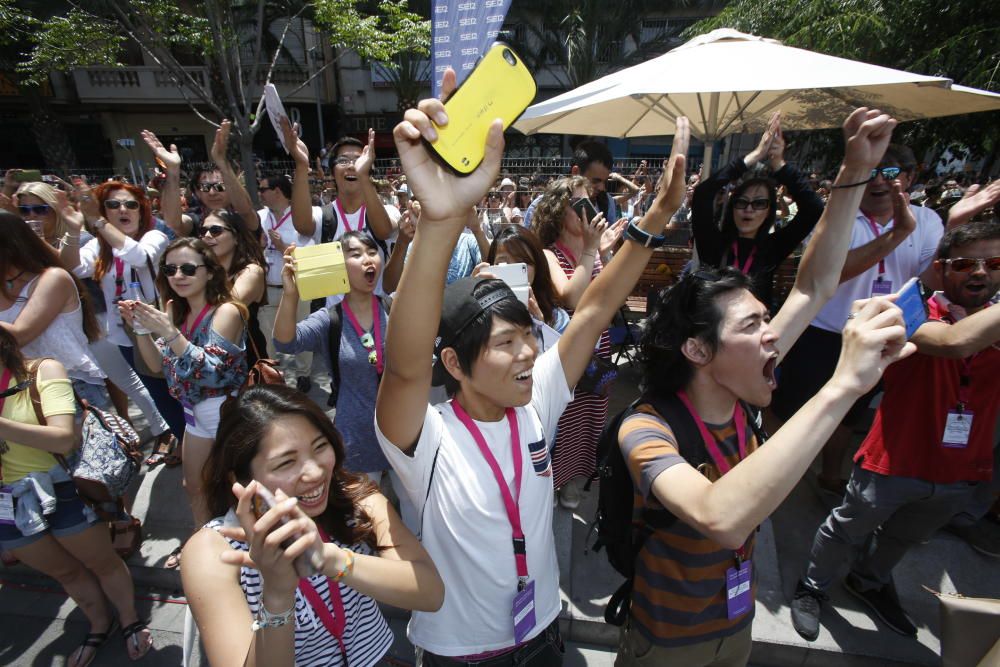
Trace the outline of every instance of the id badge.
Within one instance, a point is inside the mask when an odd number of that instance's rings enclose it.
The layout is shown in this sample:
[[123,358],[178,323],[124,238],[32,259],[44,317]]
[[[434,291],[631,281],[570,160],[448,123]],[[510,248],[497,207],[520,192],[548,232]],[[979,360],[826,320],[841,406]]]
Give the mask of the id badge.
[[753,601],[751,592],[752,564],[751,560],[745,560],[739,568],[730,567],[726,573],[727,609],[727,619],[733,620],[747,613],[752,609]]
[[529,580],[526,584],[524,590],[517,592],[514,597],[512,611],[515,644],[522,643],[534,627],[536,622],[534,593],[535,585],[533,580]]
[[943,446],[949,448],[964,448],[968,446],[973,418],[973,413],[966,411],[960,412],[956,410],[951,410],[948,414],[942,441]]
[[196,423],[193,407],[190,403],[186,401],[181,402],[183,409],[184,417],[186,425],[193,427],[197,424]]
[[892,294],[892,280],[885,280],[880,277],[872,282],[871,297],[880,296],[884,296]]
[[8,491],[0,491],[0,524],[14,525],[15,522],[13,494]]

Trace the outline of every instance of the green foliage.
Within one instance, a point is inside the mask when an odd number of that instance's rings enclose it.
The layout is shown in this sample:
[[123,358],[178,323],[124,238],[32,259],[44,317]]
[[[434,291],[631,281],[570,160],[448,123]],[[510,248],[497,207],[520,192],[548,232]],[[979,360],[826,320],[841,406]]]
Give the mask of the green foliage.
[[327,35],[332,46],[351,48],[367,60],[390,61],[396,54],[407,51],[425,55],[429,55],[430,37],[430,23],[408,10],[406,0],[380,0],[374,12],[367,14],[359,9],[357,0],[313,0],[314,21]]
[[[996,4],[979,0],[897,0],[893,3],[882,0],[735,0],[720,13],[693,26],[685,33],[688,38],[723,26],[779,40],[788,45],[916,73],[947,77],[962,85],[1000,92],[1000,22],[997,18]],[[953,143],[968,146],[974,156],[996,156],[1000,145],[1000,124],[995,113],[982,113],[907,123],[897,129],[897,139],[907,142],[920,154],[929,149],[942,150]]]
[[118,66],[126,38],[116,24],[77,9],[73,9],[64,16],[54,16],[38,23],[37,29],[29,36],[34,45],[27,60],[18,64],[17,69],[22,74],[24,83],[39,85],[47,81],[49,70],[62,71],[81,66]]

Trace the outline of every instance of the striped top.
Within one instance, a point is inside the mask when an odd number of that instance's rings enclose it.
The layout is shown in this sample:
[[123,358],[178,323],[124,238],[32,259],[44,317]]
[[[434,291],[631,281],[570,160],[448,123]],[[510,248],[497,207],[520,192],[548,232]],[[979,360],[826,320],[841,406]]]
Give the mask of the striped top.
[[[631,605],[632,623],[654,644],[666,647],[678,647],[729,636],[743,629],[753,620],[753,611],[733,620],[727,619],[726,570],[735,566],[734,551],[725,548],[678,519],[665,529],[656,530],[646,541],[637,558]],[[619,434],[622,452],[637,490],[635,505],[638,514],[642,508],[659,509],[664,508],[650,491],[655,478],[666,469],[683,462],[672,430],[649,404],[641,404],[634,413],[623,421]],[[739,461],[737,432],[731,421],[722,425],[706,424],[726,460],[734,467]],[[708,454],[700,471],[714,482],[721,476]],[[756,449],[757,441],[749,426],[745,424],[748,454]],[[754,534],[750,534],[746,544],[747,560],[753,557]],[[756,596],[756,571],[754,571],[751,595]]]
[[[339,587],[346,617],[343,639],[350,667],[369,667],[377,664],[393,644],[393,634],[374,600],[341,583]],[[295,667],[345,666],[337,640],[328,633],[322,622],[300,590],[296,590],[295,613]],[[261,577],[259,571],[241,566],[240,581],[252,615],[256,615],[261,603]],[[308,579],[333,614],[333,609],[330,599],[329,578],[323,575],[316,575]],[[371,555],[372,551],[365,543],[348,546],[354,553]],[[246,543],[226,538],[232,548],[243,551],[249,551]],[[216,530],[225,523],[221,517],[208,522],[207,526]]]

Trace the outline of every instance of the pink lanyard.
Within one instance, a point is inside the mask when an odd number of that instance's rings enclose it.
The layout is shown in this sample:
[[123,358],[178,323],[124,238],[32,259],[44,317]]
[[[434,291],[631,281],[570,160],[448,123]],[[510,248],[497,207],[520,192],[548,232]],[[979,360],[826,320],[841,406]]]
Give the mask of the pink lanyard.
[[366,206],[363,203],[360,209],[360,213],[358,227],[352,230],[349,223],[346,213],[339,198],[334,201],[335,203],[339,214],[343,220],[344,227],[347,232],[359,231],[364,227],[365,223]]
[[[877,224],[863,213],[862,214],[877,239],[880,235],[880,230]],[[878,261],[879,280],[886,273],[884,257]]]
[[[284,223],[290,219],[291,215],[290,209],[277,223],[272,225],[271,231],[276,231],[282,227]],[[273,223],[274,220],[274,215],[271,211],[270,216]]]
[[120,297],[124,292],[124,281],[123,277],[124,273],[124,261],[119,258],[114,258],[115,270],[115,296]]
[[732,266],[737,268],[745,275],[749,275],[749,272],[754,260],[757,249],[757,245],[754,245],[745,264],[741,267],[739,266],[738,249],[737,241],[734,241],[731,250],[733,259]]
[[[731,467],[722,454],[714,438],[703,421],[698,414],[686,393],[682,390],[676,394],[688,410],[695,421],[703,438],[707,450],[719,469],[721,475],[725,475]],[[742,461],[746,456],[746,426],[743,409],[737,401],[733,415],[733,426],[737,430],[739,453],[739,457]]]
[[574,267],[578,265],[575,255],[567,248],[561,243],[557,241],[554,245],[561,252],[566,256],[569,261]]
[[522,528],[518,503],[520,494],[522,475],[522,456],[516,412],[513,408],[507,408],[505,412],[510,430],[514,470],[514,494],[512,495],[498,463],[488,447],[480,430],[457,400],[452,400],[451,404],[456,416],[476,442],[480,451],[491,469],[499,487],[512,530],[512,540],[517,574],[519,581],[518,590],[522,590],[528,579],[525,537]]
[[[384,366],[383,359],[381,329],[379,301],[377,296],[372,295],[373,332],[375,349],[377,361],[376,364],[376,369],[378,376],[382,375]],[[359,338],[362,338],[365,333],[358,320],[352,310],[347,299],[343,300],[343,309]]]
[[[343,638],[346,620],[342,597],[339,588],[339,584],[328,577],[328,589],[331,603],[333,608],[332,613],[330,608],[324,603],[320,595],[311,582],[305,578],[300,579],[298,588],[306,598],[312,608],[328,632],[337,640],[345,666],[348,662],[346,648]],[[324,530],[319,529],[320,535],[324,542],[330,541]]]
[[210,304],[206,304],[196,318],[190,329],[187,329],[185,325],[181,325],[180,331],[186,338],[190,339],[192,334],[197,330],[199,325],[206,314],[213,306]]

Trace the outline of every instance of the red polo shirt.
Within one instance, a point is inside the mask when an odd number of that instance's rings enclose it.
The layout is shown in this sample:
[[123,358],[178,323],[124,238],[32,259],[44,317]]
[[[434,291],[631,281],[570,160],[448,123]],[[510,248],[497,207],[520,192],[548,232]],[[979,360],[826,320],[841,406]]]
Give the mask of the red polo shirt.
[[[877,411],[873,425],[855,457],[864,469],[880,474],[916,478],[936,483],[989,481],[992,477],[994,429],[1000,404],[1000,350],[992,345],[967,360],[938,357],[917,353],[890,366],[884,374],[884,397]],[[960,378],[967,361],[970,383],[969,399],[964,412],[974,415],[968,445],[962,448],[945,447],[942,443],[948,413],[958,405]],[[931,320],[953,323],[946,305],[933,298],[928,301]]]

